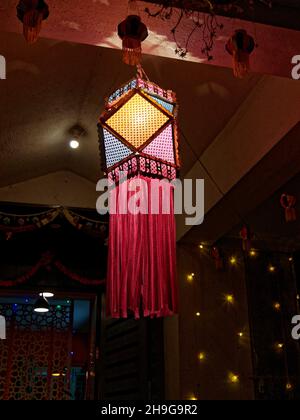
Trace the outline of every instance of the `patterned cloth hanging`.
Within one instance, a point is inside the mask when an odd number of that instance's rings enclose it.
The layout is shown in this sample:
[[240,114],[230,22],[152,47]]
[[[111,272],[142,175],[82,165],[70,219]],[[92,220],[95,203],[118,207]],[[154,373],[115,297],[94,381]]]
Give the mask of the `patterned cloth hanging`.
[[47,5],[44,0],[20,0],[17,7],[17,16],[19,20],[23,23],[23,33],[26,40],[29,44],[35,43],[38,39],[42,26],[42,21],[47,19],[49,15],[49,9]]
[[231,38],[227,41],[226,48],[227,52],[233,57],[233,68],[234,76],[238,78],[242,78],[248,74],[250,67],[250,63],[249,58],[255,47],[255,43],[253,38],[243,29],[240,29],[235,31]]
[[285,218],[286,222],[291,222],[296,221],[297,217],[295,206],[296,204],[296,197],[292,195],[286,194],[282,194],[280,201],[282,207],[284,208],[285,212]]
[[[172,92],[164,90],[142,77],[142,70],[139,75],[114,92],[106,101],[106,108],[100,119],[99,132],[104,170],[110,182],[115,184],[110,194],[111,202],[117,203],[114,212],[110,211],[109,248],[107,283],[107,314],[115,318],[126,317],[132,313],[137,319],[141,316],[157,317],[171,315],[177,312],[176,251],[176,243],[175,222],[173,206],[173,187],[167,181],[162,189],[159,180],[175,180],[179,167],[176,95]],[[132,197],[131,188],[132,180],[139,191],[140,202],[152,205],[155,201],[158,207],[156,212],[140,212],[123,214],[123,204],[128,205]],[[167,198],[170,210],[166,215],[162,205],[162,197]]]

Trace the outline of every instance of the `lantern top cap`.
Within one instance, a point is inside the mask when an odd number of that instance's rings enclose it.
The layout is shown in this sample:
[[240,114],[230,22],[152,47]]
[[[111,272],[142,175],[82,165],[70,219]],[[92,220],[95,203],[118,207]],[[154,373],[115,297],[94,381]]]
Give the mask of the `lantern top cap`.
[[171,90],[165,90],[149,80],[146,80],[137,75],[129,81],[124,84],[112,93],[112,94],[105,98],[105,106],[109,108],[113,106],[122,98],[129,94],[133,90],[138,90],[142,91],[147,94],[153,95],[164,101],[175,105],[177,101],[175,92]]

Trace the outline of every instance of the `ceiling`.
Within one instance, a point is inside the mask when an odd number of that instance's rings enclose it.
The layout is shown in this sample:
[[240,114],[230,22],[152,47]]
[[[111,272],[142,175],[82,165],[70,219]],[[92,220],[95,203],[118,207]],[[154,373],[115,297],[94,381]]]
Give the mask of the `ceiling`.
[[[127,13],[127,0],[48,0],[50,11],[50,17],[43,23],[42,36],[46,38],[118,49],[120,48],[121,42],[117,35],[116,30],[118,23],[124,19]],[[219,17],[218,22],[223,25],[223,29],[217,30],[215,45],[213,51],[214,60],[208,62],[211,65],[231,67],[231,58],[224,48],[225,43],[236,28],[242,28],[248,31],[254,37],[258,47],[252,55],[251,65],[254,72],[289,77],[291,73],[291,57],[299,53],[300,37],[299,22],[297,11],[291,13],[292,18],[296,18],[296,29],[292,30],[244,20],[240,20],[237,16],[233,19],[229,17]],[[171,31],[178,19],[179,11],[173,14],[171,20],[163,21],[159,18],[150,18],[144,11],[150,4],[146,2],[138,1],[139,9],[143,20],[149,28],[149,36],[143,45],[144,52],[150,54],[163,57],[178,58],[174,52],[176,47]],[[17,0],[0,0],[0,27],[2,31],[22,33],[22,24],[16,17],[16,6]],[[201,52],[201,30],[195,32],[190,40],[189,53],[185,60],[206,63],[208,59]],[[192,19],[184,18],[178,28],[177,38],[183,46],[188,35],[193,28]],[[263,15],[268,16],[271,12],[265,6]],[[157,5],[150,5],[151,11],[159,10]],[[279,22],[283,19],[282,12],[279,12]],[[0,43],[0,54],[2,46]]]
[[[21,26],[15,16],[15,1],[2,0],[0,7],[0,52],[7,60],[7,79],[0,82],[0,201],[29,202],[37,204],[53,204],[78,207],[95,207],[95,183],[101,176],[97,129],[97,122],[103,107],[105,96],[134,75],[134,70],[122,63],[119,40],[116,34],[116,25],[126,14],[126,0],[93,0],[88,8],[86,0],[49,1],[51,15],[43,27],[41,39],[34,45],[27,45],[21,34]],[[193,179],[205,179],[205,213],[214,208],[275,147],[300,120],[300,83],[291,79],[291,57],[299,52],[300,32],[225,18],[220,18],[225,25],[216,42],[214,65],[207,64],[199,46],[199,39],[195,38],[191,44],[191,52],[185,60],[176,59],[170,28],[174,22],[163,23],[156,19],[144,18],[151,32],[144,46],[143,66],[150,79],[165,88],[176,91],[180,106],[182,176]],[[251,61],[252,73],[242,81],[233,77],[230,58],[224,50],[224,44],[237,25],[254,34],[259,45]],[[78,150],[71,150],[68,145],[70,138],[69,130],[78,123],[87,132]],[[178,238],[183,237],[191,227],[178,220]],[[187,36],[190,22],[184,22],[179,36]],[[51,193],[46,194],[51,183]]]
[[[0,186],[5,186],[60,170],[69,170],[95,183],[101,177],[97,129],[97,121],[103,109],[103,99],[115,88],[135,75],[133,69],[123,64],[120,52],[116,50],[42,39],[35,46],[28,46],[19,34],[0,33],[1,50],[7,60],[7,79],[1,82],[0,111]],[[221,131],[260,79],[260,75],[253,75],[241,81],[234,78],[231,71],[227,69],[151,56],[144,56],[144,67],[150,78],[162,86],[176,91],[180,105],[180,124],[182,132],[181,151],[183,166],[183,175],[191,168],[196,160]],[[70,138],[69,129],[76,124],[80,124],[88,134],[81,140],[81,147],[77,150],[71,150],[68,145]]]
[[[269,6],[269,0],[254,0],[251,5],[246,0],[235,0],[231,2],[231,0],[216,0],[212,2],[216,5],[216,13],[221,15],[269,25],[296,30],[300,30],[299,23],[299,14],[300,4],[298,0],[272,0],[272,7]],[[183,3],[192,10],[203,11],[207,11],[209,5],[202,0],[172,0],[172,3],[178,5]],[[149,3],[160,4],[164,1],[158,0],[144,0]],[[235,3],[239,7],[230,9],[226,6],[231,3]]]

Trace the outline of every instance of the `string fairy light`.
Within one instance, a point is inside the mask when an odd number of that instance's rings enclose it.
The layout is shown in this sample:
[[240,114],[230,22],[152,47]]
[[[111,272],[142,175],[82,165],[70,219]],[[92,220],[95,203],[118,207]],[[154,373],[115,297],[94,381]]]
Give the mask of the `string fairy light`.
[[276,311],[280,311],[281,307],[281,304],[279,302],[275,302],[273,305],[273,307]]
[[270,264],[268,268],[268,270],[270,273],[274,273],[276,271],[276,267],[274,265]]
[[195,276],[195,274],[193,273],[191,273],[187,275],[187,280],[190,282],[192,282]]
[[257,251],[253,249],[252,248],[249,252],[250,257],[251,257],[253,258],[257,256]]
[[239,381],[239,375],[235,374],[236,373],[229,372],[228,376],[229,382],[233,384],[237,384]]
[[198,357],[199,361],[203,362],[206,358],[206,356],[205,352],[200,352],[198,355]]
[[231,265],[236,265],[237,263],[237,258],[234,256],[232,256],[229,261]]
[[234,302],[234,296],[232,294],[229,294],[225,295],[225,301],[229,304],[233,304]]

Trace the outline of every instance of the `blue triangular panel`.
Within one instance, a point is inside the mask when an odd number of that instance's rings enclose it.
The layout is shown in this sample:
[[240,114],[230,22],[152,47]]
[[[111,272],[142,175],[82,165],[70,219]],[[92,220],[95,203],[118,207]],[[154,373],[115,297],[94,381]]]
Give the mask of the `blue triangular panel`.
[[171,104],[163,100],[151,95],[151,98],[160,105],[168,111],[169,113],[173,114],[174,109],[174,105]]
[[104,137],[104,143],[106,159],[107,167],[110,167],[117,163],[121,161],[132,154],[134,152],[126,146],[121,142],[107,130],[103,129]]

